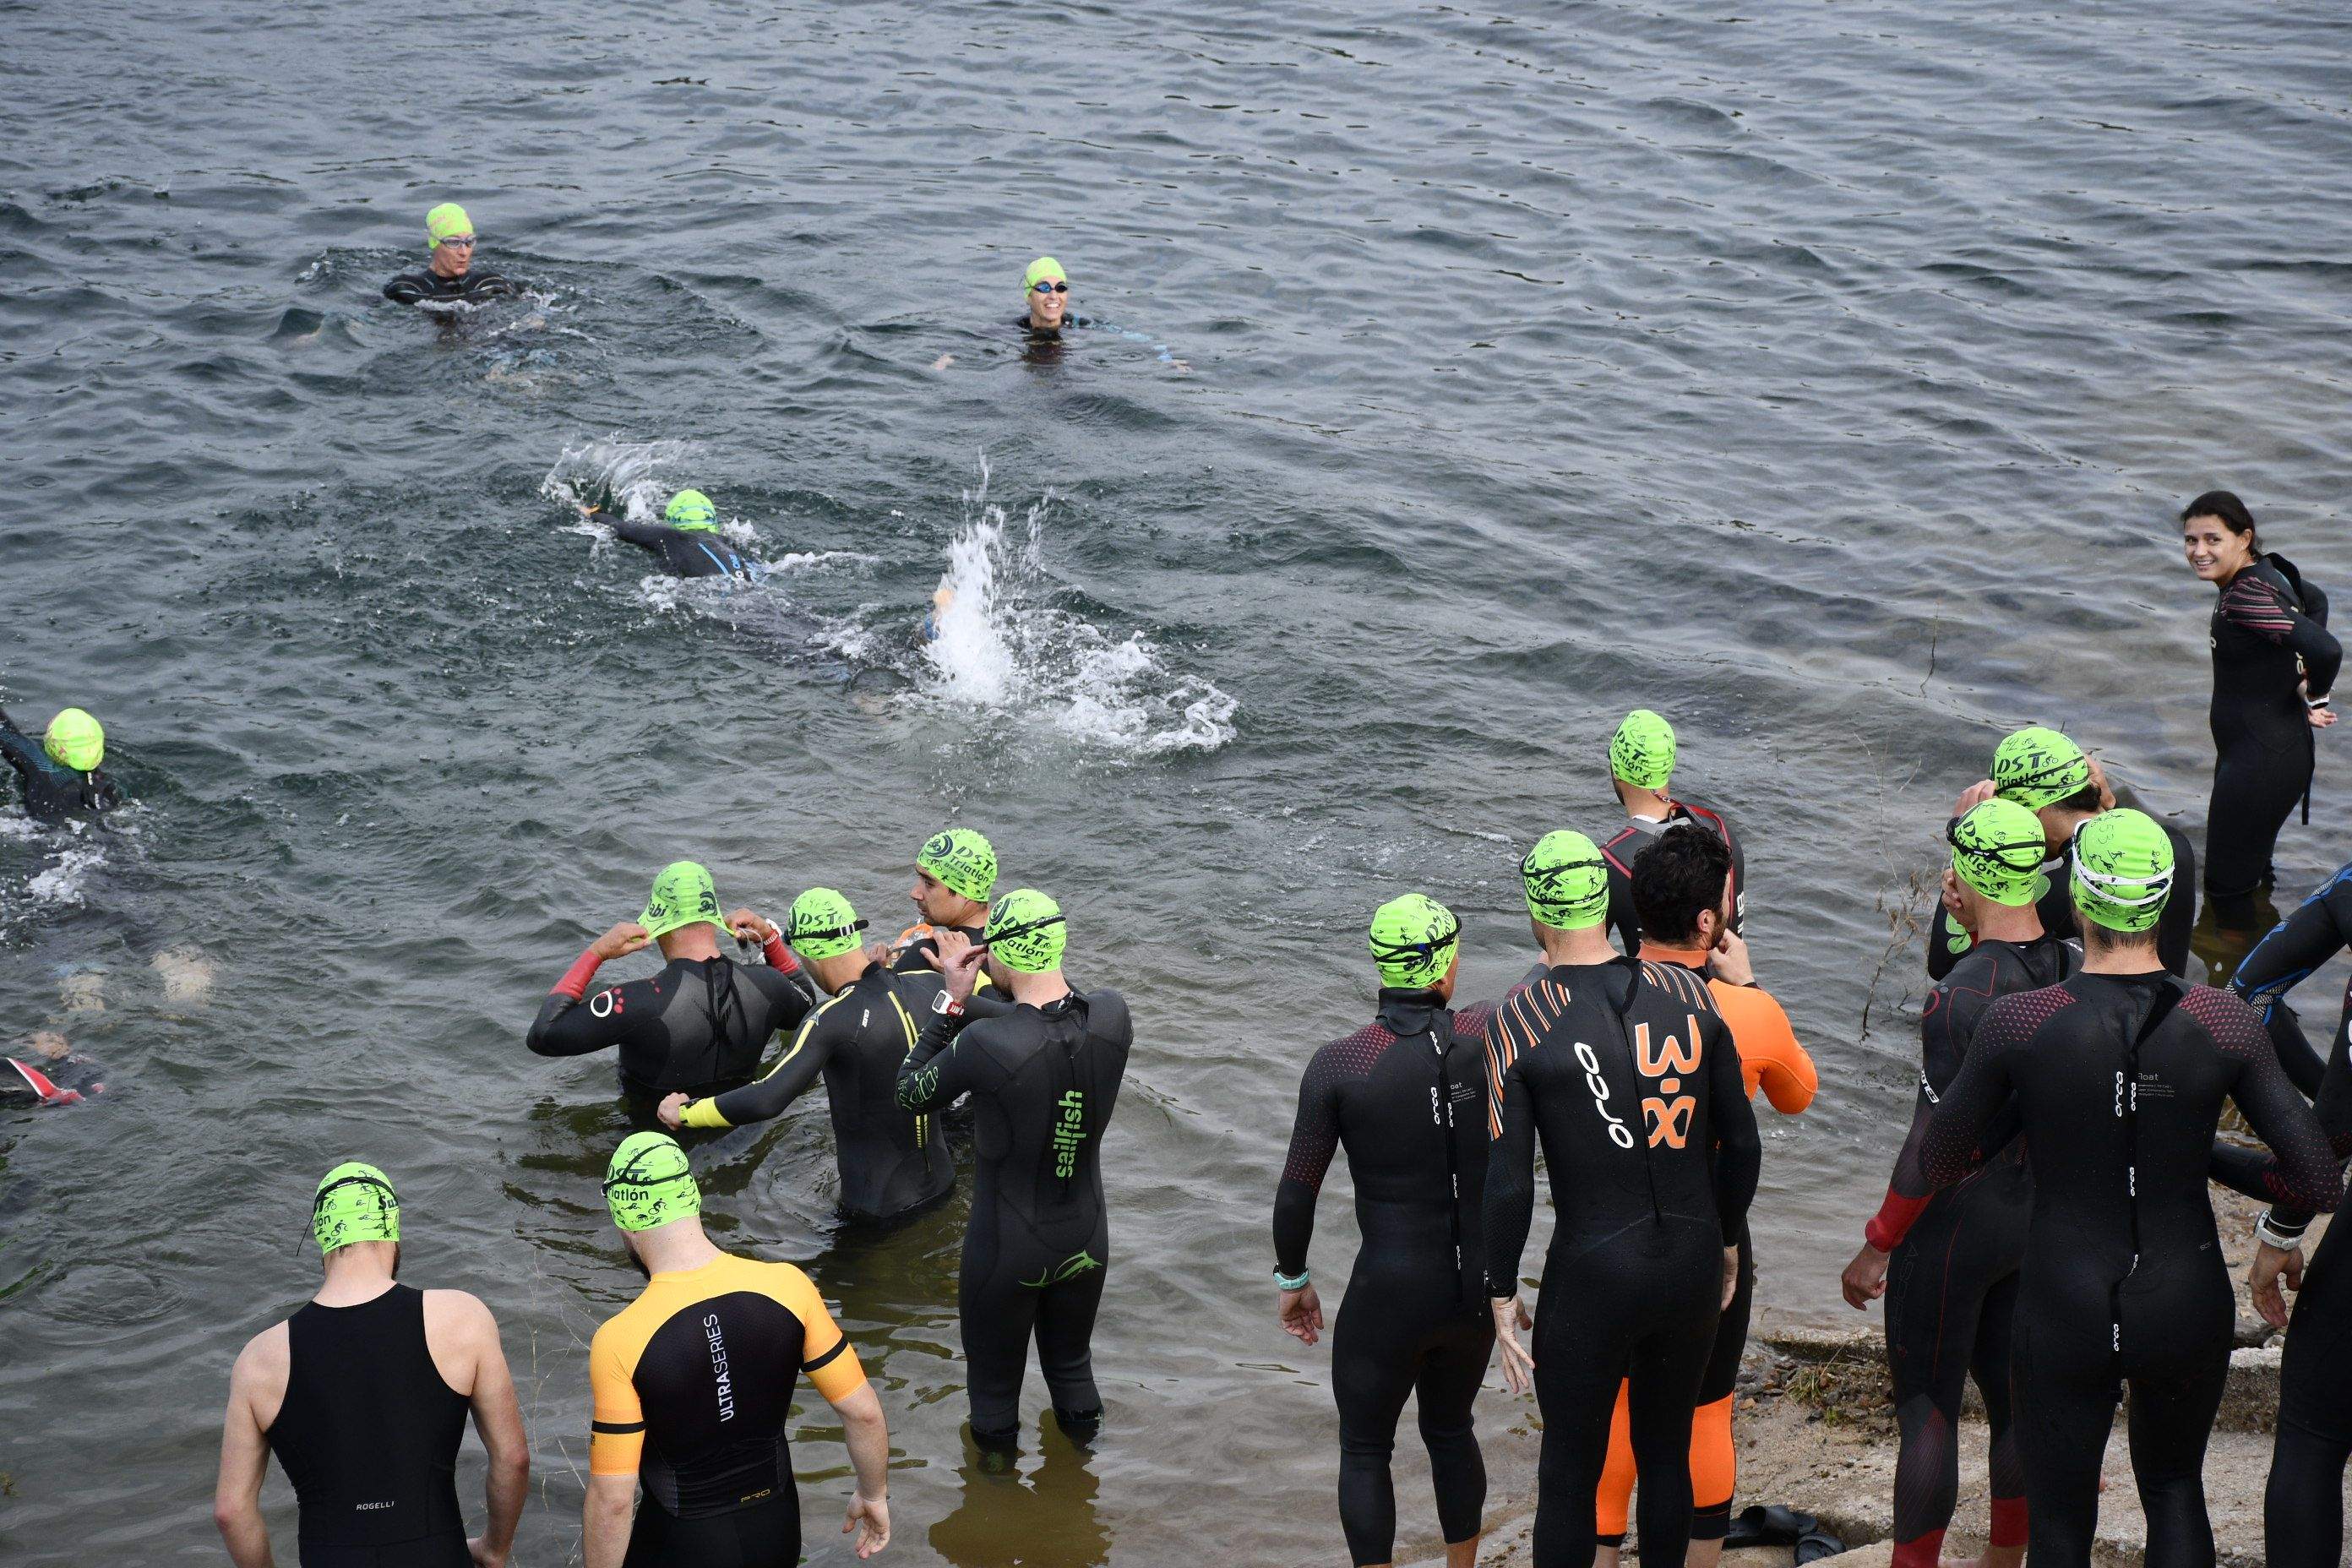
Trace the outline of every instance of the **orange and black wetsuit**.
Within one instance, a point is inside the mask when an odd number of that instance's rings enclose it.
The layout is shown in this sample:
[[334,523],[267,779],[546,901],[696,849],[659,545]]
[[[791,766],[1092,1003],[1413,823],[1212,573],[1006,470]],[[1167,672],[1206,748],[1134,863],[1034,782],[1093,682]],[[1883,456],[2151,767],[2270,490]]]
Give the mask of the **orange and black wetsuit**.
[[[1732,1438],[1733,1395],[1750,1323],[1755,1275],[1752,1239],[1745,1225],[1739,1237],[1740,1275],[1734,1297],[1718,1321],[1694,1415],[1689,1462],[1694,1502],[1692,1540],[1721,1540],[1728,1531],[1737,1470]],[[1819,1084],[1817,1067],[1795,1037],[1783,1007],[1759,986],[1737,984],[1709,976],[1707,988],[1737,1046],[1746,1093],[1751,1100],[1760,1085],[1776,1111],[1791,1116],[1806,1110]],[[1621,1384],[1597,1508],[1601,1542],[1622,1544],[1637,1470],[1630,1437],[1627,1387]],[[1642,960],[1705,973],[1709,955],[1703,950],[1674,948],[1645,940],[1639,953]]]
[[1502,1003],[1487,1030],[1491,1149],[1482,1218],[1490,1297],[1515,1295],[1534,1206],[1534,1156],[1539,1137],[1552,1191],[1555,1226],[1534,1326],[1535,1387],[1545,1425],[1534,1547],[1538,1563],[1590,1562],[1595,1537],[1595,1500],[1608,1446],[1609,1410],[1629,1374],[1631,1442],[1645,1476],[1637,1513],[1644,1561],[1679,1563],[1690,1540],[1692,1493],[1687,1460],[1694,1408],[1713,1344],[1728,1247],[1737,1245],[1755,1188],[1761,1153],[1737,1050],[1705,983],[1685,968],[1619,959],[1601,965],[1556,966]]
[[1608,868],[1609,888],[1608,924],[1626,954],[1638,953],[1642,938],[1632,894],[1631,866],[1647,840],[1675,826],[1696,826],[1713,832],[1729,851],[1732,862],[1731,883],[1734,900],[1733,931],[1738,931],[1744,923],[1746,882],[1743,841],[1725,814],[1691,802],[1675,801],[1665,818],[1631,817],[1614,836],[1598,843]]
[[866,1381],[857,1358],[806,1275],[794,1266],[723,1255],[697,1269],[655,1275],[638,1299],[598,1330],[591,1345],[592,1475],[637,1477],[643,1489],[624,1568],[790,1568],[800,1560],[800,1518],[785,1424],[797,1378],[803,1373],[828,1402],[846,1398]]
[[1953,1187],[1933,1191],[1920,1163],[1926,1131],[1940,1097],[1958,1076],[1981,1017],[1998,997],[2056,984],[2080,968],[2080,947],[2071,940],[2047,934],[2029,942],[1976,942],[1927,997],[1921,1014],[1922,1064],[1914,1119],[1880,1209],[1864,1228],[1870,1245],[1890,1254],[1884,1316],[1900,1444],[1894,1482],[1895,1568],[1934,1568],[1958,1496],[1958,1434],[1966,1384],[1972,1374],[1984,1401],[1990,1434],[1990,1542],[2002,1548],[2027,1544],[2026,1488],[2012,1421],[2011,1334],[2034,1198],[2024,1145],[2005,1124],[1986,1138],[1980,1167]]

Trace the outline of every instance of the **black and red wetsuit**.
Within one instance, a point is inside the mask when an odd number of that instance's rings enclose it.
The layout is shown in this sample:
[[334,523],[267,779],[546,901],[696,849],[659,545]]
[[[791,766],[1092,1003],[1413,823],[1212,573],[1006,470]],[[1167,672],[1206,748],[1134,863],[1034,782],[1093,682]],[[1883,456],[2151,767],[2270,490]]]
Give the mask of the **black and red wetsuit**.
[[583,954],[549,994],[528,1035],[529,1048],[539,1056],[574,1056],[618,1047],[618,1072],[625,1093],[643,1101],[679,1090],[699,1098],[738,1088],[752,1079],[771,1036],[797,1026],[812,1004],[796,960],[780,939],[770,938],[763,948],[767,967],[740,964],[721,955],[708,960],[673,959],[654,975],[588,994],[587,988],[601,963],[593,950]]
[[2327,696],[2341,662],[2341,646],[2326,628],[2327,599],[2284,558],[2272,552],[2244,566],[2221,590],[2210,625],[2214,679],[2208,719],[2216,751],[2214,783],[2209,805],[2204,870],[2208,896],[2223,922],[2242,928],[2251,924],[2253,895],[2272,883],[2272,858],[2278,832],[2311,782],[2315,757],[2314,733],[2300,685],[2315,699]]
[[1727,815],[1692,802],[1674,801],[1665,818],[1633,817],[1599,846],[1608,867],[1609,889],[1608,924],[1628,955],[1639,953],[1642,936],[1632,896],[1631,865],[1648,839],[1676,826],[1699,826],[1715,833],[1732,856],[1731,883],[1734,899],[1733,931],[1743,929],[1747,887],[1743,842]]

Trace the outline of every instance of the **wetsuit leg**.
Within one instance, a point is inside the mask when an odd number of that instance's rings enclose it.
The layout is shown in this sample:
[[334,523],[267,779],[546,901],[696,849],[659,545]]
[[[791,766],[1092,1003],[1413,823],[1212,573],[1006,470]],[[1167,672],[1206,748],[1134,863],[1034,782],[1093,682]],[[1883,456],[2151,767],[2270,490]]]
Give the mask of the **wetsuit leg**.
[[473,1560],[462,1534],[456,1537],[435,1537],[388,1546],[347,1546],[304,1544],[298,1549],[300,1568],[472,1568]]
[[1693,1541],[1721,1540],[1727,1533],[1736,1483],[1737,1463],[1732,1436],[1731,1405],[1750,1324],[1755,1280],[1752,1238],[1743,1232],[1739,1251],[1739,1276],[1733,1299],[1717,1321],[1712,1349],[1699,1385],[1689,1458],[1693,1494]]
[[2281,1402],[2265,1503],[2266,1559],[2273,1568],[2337,1568],[2344,1548],[2342,1500],[2347,1460],[2352,1454],[2352,1220],[2331,1226],[2312,1258],[2290,1320],[2281,1373]]
[[2227,1379],[2229,1342],[2226,1337],[2202,1358],[2202,1366],[2187,1367],[2169,1355],[2161,1375],[2131,1377],[2127,1426],[2133,1468],[2148,1530],[2147,1568],[2213,1568],[2215,1546],[2200,1475],[2210,1436],[2221,1405]]
[[1695,1404],[1717,1324],[1720,1299],[1721,1253],[1712,1256],[1706,1290],[1678,1312],[1663,1305],[1657,1319],[1635,1347],[1628,1381],[1629,1429],[1638,1469],[1644,1479],[1637,1490],[1635,1515],[1639,1554],[1649,1562],[1681,1563],[1692,1535],[1692,1486],[1688,1463]]
[[1894,1563],[1899,1568],[1933,1568],[1955,1508],[1958,1480],[1958,1437],[1970,1352],[1978,1342],[1979,1296],[1965,1243],[1971,1236],[1966,1189],[1941,1196],[1922,1214],[1891,1259],[1885,1301],[1885,1318],[1899,1440],[1893,1503]]
[[1986,1407],[1989,1429],[1990,1544],[1998,1547],[2023,1547],[2029,1539],[2023,1468],[2017,1449],[2012,1394],[2013,1342],[2020,1275],[2012,1269],[1996,1280],[1985,1294],[1979,1309],[1975,1345],[1970,1369]]
[[2313,754],[2307,739],[2273,749],[2251,734],[2230,737],[2218,755],[2209,810],[2204,881],[2218,921],[2235,929],[2249,929],[2254,924],[2253,896],[2272,881],[2272,861],[2276,837],[2310,783]]
[[1066,1435],[1076,1442],[1090,1442],[1099,1430],[1103,1409],[1091,1365],[1091,1339],[1107,1277],[1107,1246],[1089,1250],[1095,1265],[1036,1291],[1035,1329],[1038,1359],[1057,1423]]
[[1424,1341],[1415,1384],[1420,1431],[1430,1458],[1436,1507],[1444,1539],[1450,1544],[1473,1540],[1480,1532],[1486,1486],[1483,1458],[1475,1432],[1474,1402],[1492,1354],[1495,1336],[1491,1312],[1475,1307],[1442,1323]]
[[1392,1560],[1395,1513],[1391,1466],[1395,1430],[1406,1399],[1413,1389],[1417,1356],[1409,1324],[1402,1324],[1391,1303],[1377,1292],[1361,1292],[1352,1281],[1333,1331],[1333,1389],[1341,1424],[1339,1498],[1341,1523],[1353,1563],[1382,1563]]
[[2352,1441],[2333,1439],[2305,1430],[2282,1417],[2275,1432],[2273,1461],[2264,1493],[2265,1562],[2269,1568],[2340,1568],[2344,1542],[2343,1487],[2347,1458],[2352,1458]]
[[800,1557],[801,1534],[797,1493],[788,1485],[768,1500],[718,1515],[695,1519],[677,1519],[647,1498],[641,1502],[634,1524],[623,1568],[794,1568]]
[[978,1215],[966,1238],[960,1275],[959,1306],[961,1340],[966,1363],[971,1426],[975,1442],[984,1448],[1017,1447],[1019,1436],[1019,1396],[1032,1331],[1042,1296],[1038,1289],[1019,1285],[1017,1267],[997,1242],[992,1223],[978,1223]]
[[2105,1351],[2106,1324],[2066,1324],[2062,1316],[2045,1320],[2027,1306],[2017,1314],[2013,1348],[2015,1424],[2019,1453],[2025,1469],[2034,1568],[2089,1568],[2096,1526],[2101,1464],[2120,1391],[2112,1354]]

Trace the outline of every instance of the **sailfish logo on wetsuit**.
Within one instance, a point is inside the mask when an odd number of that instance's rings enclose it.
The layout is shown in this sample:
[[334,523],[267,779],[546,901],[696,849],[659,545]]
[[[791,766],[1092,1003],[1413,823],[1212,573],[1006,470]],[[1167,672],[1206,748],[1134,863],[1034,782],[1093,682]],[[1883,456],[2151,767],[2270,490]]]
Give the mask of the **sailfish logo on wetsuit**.
[[1686,1015],[1687,1048],[1670,1033],[1664,1037],[1663,1043],[1654,1049],[1648,1024],[1636,1024],[1633,1034],[1636,1065],[1644,1078],[1656,1080],[1659,1095],[1643,1098],[1643,1108],[1651,1148],[1664,1142],[1676,1149],[1685,1148],[1696,1108],[1696,1096],[1680,1093],[1683,1077],[1696,1075],[1702,1060],[1696,1016]]
[[1074,1089],[1064,1092],[1058,1102],[1062,1115],[1053,1130],[1052,1140],[1055,1153],[1055,1173],[1057,1178],[1066,1180],[1072,1176],[1078,1150],[1086,1135],[1083,1123],[1085,1098],[1083,1090]]

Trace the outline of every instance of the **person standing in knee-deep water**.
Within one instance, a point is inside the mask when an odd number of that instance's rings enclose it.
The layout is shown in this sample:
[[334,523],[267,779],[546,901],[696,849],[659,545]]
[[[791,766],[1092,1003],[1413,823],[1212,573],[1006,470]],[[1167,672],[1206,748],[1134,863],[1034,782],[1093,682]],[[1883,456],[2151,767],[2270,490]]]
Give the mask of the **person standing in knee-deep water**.
[[463,207],[455,203],[443,203],[427,213],[429,262],[426,270],[398,275],[383,287],[383,297],[397,303],[450,302],[510,296],[519,291],[515,284],[497,273],[474,268],[476,239],[473,224]]
[[2216,1560],[2200,1471],[2226,1383],[2236,1314],[2206,1183],[2213,1140],[2225,1097],[2282,1161],[2266,1194],[2275,1202],[2323,1212],[2337,1205],[2342,1180],[2318,1121],[2280,1067],[2261,1020],[2237,997],[2167,974],[2152,941],[2174,873],[2169,841],[2143,813],[2122,808],[2096,816],[2077,835],[2071,885],[2085,941],[2084,970],[2055,986],[2000,997],[1986,1011],[1921,1141],[1918,1162],[1930,1188],[1948,1186],[1977,1170],[1995,1123],[2012,1104],[2030,1152],[2035,1194],[2012,1336],[2017,1442],[2024,1477],[2033,1568],[2088,1568],[2096,1537],[2101,1464],[2121,1391],[2128,1384],[2130,1456],[2147,1526],[2147,1561],[2187,1568]]
[[[1483,1215],[1489,1296],[1507,1386],[1522,1394],[1533,1380],[1545,1426],[1534,1541],[1535,1568],[1587,1568],[1595,1554],[1596,1502],[1618,1386],[1627,1380],[1631,1444],[1643,1479],[1637,1510],[1639,1552],[1645,1563],[1681,1564],[1690,1542],[1693,1497],[1687,1458],[1695,1408],[1720,1314],[1738,1285],[1740,1235],[1758,1180],[1761,1151],[1736,1047],[1704,984],[1685,969],[1617,956],[1602,928],[1610,909],[1607,861],[1583,835],[1549,834],[1522,862],[1534,931],[1549,967],[1499,1005],[1487,1031],[1490,1154]],[[1519,1265],[1534,1214],[1534,1156],[1539,1138],[1556,1210],[1530,1353],[1517,1341]]]
[[2273,884],[2272,859],[2277,837],[2299,799],[2307,800],[2315,760],[2315,731],[2335,722],[2328,698],[2342,658],[2340,644],[2326,629],[2327,597],[2283,556],[2263,551],[2249,509],[2231,492],[2213,490],[2190,500],[2181,513],[2185,555],[2196,575],[2220,591],[2210,627],[2214,678],[2208,720],[2216,750],[2214,782],[2208,812],[2204,873],[2208,898],[2219,923],[2239,931],[2256,928],[2255,897]]
[[805,1375],[839,1417],[856,1483],[841,1533],[857,1532],[856,1555],[864,1560],[887,1546],[891,1531],[887,1502],[888,1436],[884,1414],[856,1354],[807,1275],[791,1263],[756,1260],[719,1251],[702,1229],[700,1191],[683,1149],[665,1132],[639,1131],[623,1142],[610,1160],[604,1188],[611,1217],[647,1285],[635,1300],[595,1331],[588,1357],[593,1399],[590,1479],[583,1506],[583,1568],[793,1568],[800,1562],[801,1514],[786,1424],[800,1375]]
[[1483,1037],[1492,1005],[1452,1011],[1462,926],[1445,906],[1417,893],[1383,904],[1372,920],[1369,941],[1381,983],[1375,1022],[1316,1051],[1302,1079],[1297,1119],[1273,1212],[1280,1324],[1306,1345],[1317,1343],[1324,1316],[1306,1263],[1318,1192],[1335,1149],[1347,1147],[1361,1243],[1333,1333],[1332,1387],[1341,1420],[1339,1510],[1352,1561],[1360,1566],[1391,1562],[1396,1510],[1389,1461],[1404,1401],[1416,1394],[1449,1568],[1469,1568],[1476,1558],[1486,1479],[1474,1426],[1473,1403],[1492,1353],[1494,1331],[1486,1302],[1480,1214],[1487,1154]]
[[[236,1568],[268,1568],[273,1558],[258,1500],[271,1450],[298,1493],[301,1568],[499,1568],[507,1560],[528,1488],[529,1451],[517,1398],[493,1317],[480,1300],[460,1290],[419,1290],[399,1284],[400,1205],[389,1179],[375,1166],[352,1161],[331,1169],[315,1192],[310,1224],[324,1260],[324,1281],[309,1305],[248,1342],[233,1366],[215,1503],[215,1518]],[[467,1541],[455,1488],[455,1464],[468,1412],[488,1456],[486,1532]]]
[[[1018,1445],[1020,1389],[1032,1331],[1057,1424],[1075,1442],[1091,1441],[1104,1414],[1091,1365],[1091,1338],[1109,1257],[1108,1215],[1103,1197],[1099,1152],[1132,1046],[1132,1027],[1126,1001],[1114,990],[1076,991],[1060,972],[1067,932],[1059,905],[1040,891],[1021,888],[995,901],[977,947],[960,930],[942,930],[934,939],[944,984],[933,1018],[898,1072],[897,1096],[901,1109],[917,1113],[937,1111],[969,1091],[975,1110],[973,1190],[961,1258],[959,1300],[973,1441],[984,1450],[1005,1451]],[[973,1003],[971,992],[983,960],[992,985],[1011,1001]]]
[[1966,1380],[1974,1373],[1990,1426],[1990,1543],[1979,1568],[2018,1568],[2027,1542],[2027,1510],[2013,1422],[2011,1371],[2013,1325],[2034,1193],[2024,1143],[2012,1136],[1989,1139],[1981,1167],[1954,1187],[1931,1192],[1919,1162],[1921,1144],[1935,1107],[1958,1071],[1987,1006],[1997,997],[2055,984],[2081,967],[2077,943],[2044,931],[2036,905],[2047,841],[2035,814],[2011,799],[1981,801],[1948,826],[1951,860],[1943,880],[1943,901],[1971,944],[1921,1009],[1922,1068],[1914,1120],[1881,1206],[1841,1281],[1845,1300],[1858,1310],[1882,1294],[1899,1441],[1894,1491],[1894,1568],[1936,1568],[1958,1497],[1959,1430]]
[[[811,1005],[798,966],[774,925],[746,908],[722,921],[709,872],[697,862],[673,862],[656,877],[639,921],[618,923],[592,943],[548,994],[527,1038],[530,1050],[545,1057],[575,1056],[618,1047],[621,1086],[633,1100],[650,1102],[675,1091],[705,1096],[738,1087],[750,1080],[772,1034],[797,1026]],[[587,986],[603,963],[640,951],[656,942],[668,963],[657,974],[588,994]],[[766,967],[739,964],[719,952],[718,931],[761,942]]]
[[1632,862],[1647,842],[1671,828],[1694,826],[1713,833],[1723,844],[1733,860],[1733,931],[1744,923],[1747,888],[1743,840],[1725,814],[1669,795],[1677,756],[1675,731],[1663,716],[1646,709],[1629,711],[1612,735],[1608,750],[1612,786],[1626,815],[1625,824],[1598,843],[1610,874],[1609,923],[1626,955],[1636,954],[1643,936],[1632,892]]
[[56,824],[76,817],[99,818],[121,802],[119,788],[100,769],[105,752],[103,729],[95,718],[79,708],[67,708],[53,717],[38,747],[0,710],[0,755],[18,775],[27,813],[37,823]]
[[826,999],[805,1017],[789,1047],[763,1076],[742,1088],[702,1100],[674,1092],[659,1105],[664,1125],[721,1129],[780,1116],[822,1073],[835,1139],[842,1209],[852,1220],[894,1222],[929,1206],[954,1188],[955,1165],[934,1116],[908,1114],[896,1103],[896,1071],[914,1046],[943,982],[934,972],[898,973],[866,952],[857,934],[867,927],[839,891],[818,887],[803,892],[790,908],[786,939]]
[[[2117,805],[2116,795],[2100,765],[2062,731],[2032,725],[2006,735],[1997,747],[1988,777],[1960,792],[1947,835],[1971,808],[1995,797],[2024,807],[2040,821],[2048,858],[2035,881],[2034,900],[2042,930],[2059,937],[2078,936],[2078,921],[2070,890],[2074,838],[2086,821]],[[2176,878],[2154,935],[2159,959],[2170,973],[2187,973],[2196,919],[2193,848],[2186,834],[2166,823],[2158,824],[2171,846]],[[1938,983],[1950,974],[1973,941],[1947,900],[1937,903],[1926,951],[1928,978]]]

